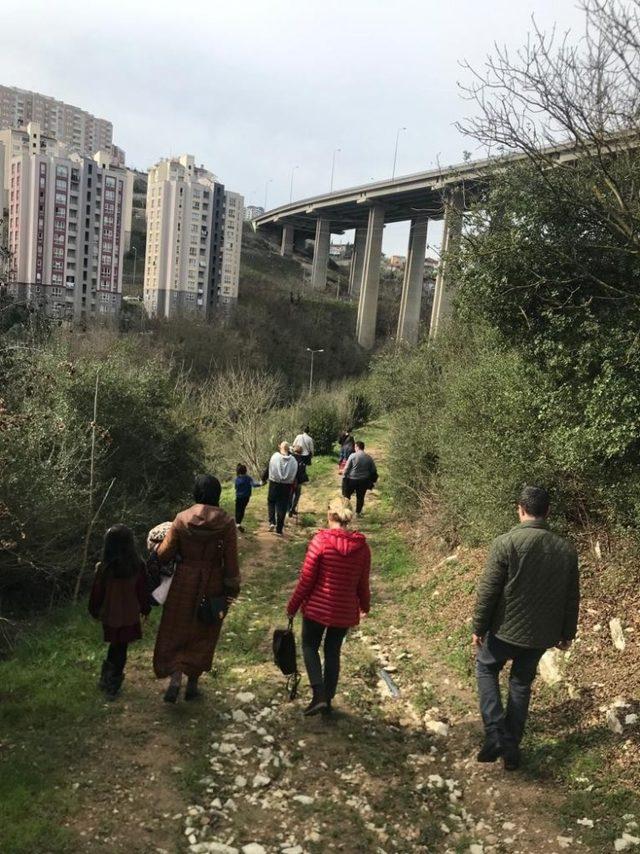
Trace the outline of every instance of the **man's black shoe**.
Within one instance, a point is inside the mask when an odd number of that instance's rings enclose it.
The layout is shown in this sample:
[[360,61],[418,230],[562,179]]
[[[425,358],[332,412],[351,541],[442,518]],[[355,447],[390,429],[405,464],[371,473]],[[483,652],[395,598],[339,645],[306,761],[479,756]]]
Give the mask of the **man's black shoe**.
[[498,742],[491,740],[485,740],[485,741],[477,755],[477,761],[480,763],[494,763],[502,754],[502,748]]
[[520,766],[521,758],[520,749],[516,746],[510,746],[504,748],[502,752],[503,754],[503,760],[505,771],[516,771]]

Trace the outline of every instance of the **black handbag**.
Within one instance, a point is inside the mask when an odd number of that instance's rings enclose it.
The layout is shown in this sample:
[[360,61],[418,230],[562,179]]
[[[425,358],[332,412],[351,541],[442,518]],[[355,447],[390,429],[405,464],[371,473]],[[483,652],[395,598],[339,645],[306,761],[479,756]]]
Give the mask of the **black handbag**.
[[226,596],[203,596],[197,608],[197,619],[202,623],[206,625],[213,625],[224,620],[229,608],[228,602]]
[[293,618],[289,618],[288,628],[274,630],[272,643],[273,649],[274,663],[287,678],[285,687],[289,700],[295,700],[301,676],[298,671],[297,664],[297,657],[295,637],[293,630]]

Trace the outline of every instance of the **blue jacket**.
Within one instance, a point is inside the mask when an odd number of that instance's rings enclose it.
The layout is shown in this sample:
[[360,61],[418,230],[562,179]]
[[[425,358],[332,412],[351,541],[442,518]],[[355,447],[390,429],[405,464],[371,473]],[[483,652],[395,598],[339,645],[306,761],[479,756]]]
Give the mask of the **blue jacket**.
[[252,493],[253,479],[249,475],[237,476],[235,482],[235,486],[236,496],[239,498],[250,497]]

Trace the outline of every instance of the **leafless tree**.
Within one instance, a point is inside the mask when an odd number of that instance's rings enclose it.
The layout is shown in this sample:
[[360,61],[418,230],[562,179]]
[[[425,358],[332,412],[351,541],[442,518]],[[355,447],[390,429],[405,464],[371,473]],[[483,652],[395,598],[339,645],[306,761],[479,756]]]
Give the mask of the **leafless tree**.
[[269,373],[241,368],[233,368],[215,379],[203,398],[218,426],[226,432],[254,473],[258,474],[264,462],[265,437],[269,427],[269,419],[281,401],[282,389],[279,377]]
[[606,225],[617,247],[634,255],[640,252],[640,213],[632,167],[640,146],[640,0],[580,0],[586,26],[578,39],[573,33],[543,32],[534,21],[526,44],[515,53],[497,45],[480,69],[464,63],[471,80],[461,86],[463,94],[475,107],[473,116],[458,123],[458,128],[491,155],[520,154],[539,171],[551,191],[566,200],[575,190],[575,163],[579,160],[583,176],[588,176],[581,186],[589,189],[580,198],[581,208]]

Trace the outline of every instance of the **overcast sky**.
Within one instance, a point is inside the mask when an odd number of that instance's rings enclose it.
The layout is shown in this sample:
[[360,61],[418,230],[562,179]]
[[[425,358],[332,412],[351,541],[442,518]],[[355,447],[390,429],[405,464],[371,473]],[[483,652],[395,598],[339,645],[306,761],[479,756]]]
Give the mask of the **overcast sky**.
[[[291,172],[294,166],[294,199],[329,190],[332,154],[336,148],[335,188],[391,176],[396,130],[401,126],[397,174],[407,173],[462,160],[463,151],[474,147],[455,130],[453,123],[471,109],[458,93],[457,82],[466,76],[458,63],[464,58],[479,66],[495,41],[517,47],[525,40],[533,12],[542,27],[582,30],[582,16],[573,0],[292,0],[217,0],[74,2],[70,0],[26,0],[5,4],[0,15],[0,82],[54,96],[114,122],[114,141],[126,150],[128,164],[145,169],[162,157],[189,151],[250,203],[264,205],[267,180],[269,208],[289,200]],[[405,253],[405,228],[401,225],[385,230],[385,250]]]

